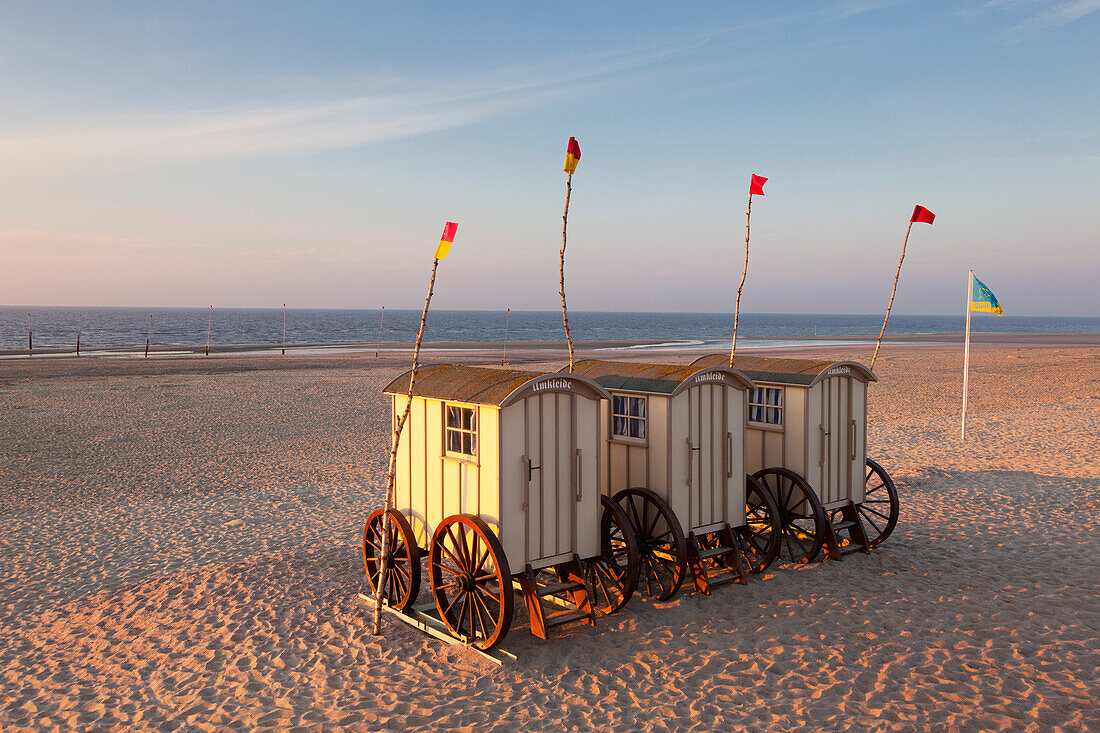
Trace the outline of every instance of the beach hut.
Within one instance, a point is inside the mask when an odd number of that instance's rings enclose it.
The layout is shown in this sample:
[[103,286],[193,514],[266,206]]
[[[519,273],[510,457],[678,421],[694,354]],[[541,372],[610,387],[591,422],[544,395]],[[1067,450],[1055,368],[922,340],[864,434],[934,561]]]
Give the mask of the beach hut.
[[[391,525],[392,573],[379,580],[384,510],[372,513],[364,530],[364,563],[374,593],[385,587],[385,601],[400,612],[441,622],[452,635],[485,650],[500,641],[511,627],[514,590],[524,597],[533,634],[545,639],[550,628],[572,621],[593,623],[593,610],[614,611],[629,598],[637,582],[638,556],[629,524],[615,505],[601,497],[601,401],[609,397],[601,387],[583,376],[435,364],[418,370],[410,415],[405,424],[396,462],[396,491]],[[386,385],[395,425],[406,407],[408,372]],[[434,602],[417,606],[422,561],[427,567]]]
[[[783,545],[794,562],[811,562],[823,546],[837,560],[847,551],[868,550],[885,540],[896,524],[899,508],[896,486],[882,467],[866,455],[867,385],[877,378],[859,362],[737,356],[733,365],[757,384],[749,401],[746,455],[747,469],[770,488],[779,505],[784,534]],[[729,356],[717,354],[701,357],[691,364],[698,368],[729,365]]]
[[748,397],[755,384],[742,373],[720,365],[704,367],[593,360],[577,362],[572,373],[589,377],[609,393],[603,404],[607,419],[602,423],[604,490],[623,510],[634,528],[642,560],[641,587],[661,601],[674,595],[689,572],[696,590],[707,594],[714,585],[744,578],[745,572],[761,572],[778,554],[778,510],[767,489],[745,474],[744,451]]

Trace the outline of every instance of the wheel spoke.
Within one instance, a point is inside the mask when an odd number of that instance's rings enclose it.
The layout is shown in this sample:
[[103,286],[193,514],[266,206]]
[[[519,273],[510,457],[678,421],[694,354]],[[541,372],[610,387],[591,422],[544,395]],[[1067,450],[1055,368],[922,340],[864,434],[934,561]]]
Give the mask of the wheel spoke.
[[870,524],[878,535],[882,535],[882,530],[867,513],[863,512],[861,507],[861,512],[862,518]]
[[861,506],[861,510],[873,513],[879,517],[884,520],[889,521],[889,515],[882,514],[882,513],[875,509],[870,507]]
[[450,614],[450,612],[454,606],[465,594],[465,592],[460,590],[454,597],[444,610],[444,615],[446,616]]

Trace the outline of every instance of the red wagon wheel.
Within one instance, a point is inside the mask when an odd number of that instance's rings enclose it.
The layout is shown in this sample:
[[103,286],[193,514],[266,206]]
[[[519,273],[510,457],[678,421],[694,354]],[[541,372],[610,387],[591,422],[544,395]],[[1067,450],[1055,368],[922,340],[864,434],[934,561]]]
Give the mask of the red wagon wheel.
[[746,475],[746,522],[744,526],[735,528],[741,539],[744,552],[751,573],[760,573],[767,569],[779,555],[782,536],[782,527],[779,508],[770,490],[761,482],[750,475]]
[[767,487],[777,503],[782,534],[780,552],[786,550],[786,557],[792,562],[798,564],[812,562],[820,551],[828,530],[826,516],[818,497],[805,479],[795,472],[781,467],[772,467],[758,471],[752,475]]
[[685,538],[679,523],[666,501],[648,488],[629,488],[617,492],[612,498],[626,516],[636,537],[641,562],[639,584],[644,581],[647,595],[661,601],[671,598],[679,589],[687,572],[687,547]]
[[411,526],[405,517],[395,509],[390,510],[390,535],[388,548],[390,557],[384,583],[380,583],[384,510],[378,509],[370,515],[365,526],[363,544],[363,557],[365,569],[372,591],[376,596],[383,587],[383,599],[392,607],[404,611],[414,603],[419,593],[421,581],[420,551],[416,543]]
[[637,540],[628,518],[621,508],[608,497],[602,496],[601,501],[602,508],[601,525],[601,555],[584,561],[585,580],[591,592],[590,599],[597,610],[609,614],[619,610],[631,597],[637,587],[641,563]]
[[492,647],[504,638],[509,629],[513,614],[512,576],[502,547],[496,536],[479,517],[468,514],[448,516],[436,527],[429,550],[430,576],[433,596],[440,616],[451,633],[483,650]]

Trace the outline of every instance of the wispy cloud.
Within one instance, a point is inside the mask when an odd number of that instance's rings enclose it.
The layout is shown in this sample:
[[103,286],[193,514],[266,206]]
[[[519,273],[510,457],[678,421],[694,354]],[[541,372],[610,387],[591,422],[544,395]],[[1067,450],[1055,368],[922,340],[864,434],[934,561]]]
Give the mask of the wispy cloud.
[[1005,32],[1004,39],[1010,43],[1019,43],[1037,33],[1054,29],[1070,24],[1100,10],[1100,0],[989,0],[986,7],[997,8],[1018,16],[1017,23]]
[[326,92],[281,86],[253,94],[251,102],[177,110],[116,110],[0,130],[0,168],[13,173],[75,169],[89,162],[109,162],[112,166],[141,165],[275,155],[301,155],[364,145],[461,127],[581,97],[617,83],[628,83],[652,75],[692,75],[689,67],[675,65],[711,45],[733,41],[739,34],[809,22],[838,21],[896,4],[905,0],[846,0],[811,11],[713,29],[631,49],[607,51],[547,64],[447,79],[390,79],[370,84],[329,84]]
[[387,83],[382,89],[331,94],[326,98],[314,95],[298,99],[176,111],[154,112],[133,111],[68,120],[63,123],[29,128],[0,130],[0,164],[11,169],[26,165],[28,170],[74,166],[82,162],[107,159],[115,163],[141,164],[277,154],[306,154],[367,144],[464,126],[583,95],[636,74],[657,63],[682,54],[708,41],[701,35],[643,49],[579,59],[568,65],[557,64],[493,74],[471,81]]

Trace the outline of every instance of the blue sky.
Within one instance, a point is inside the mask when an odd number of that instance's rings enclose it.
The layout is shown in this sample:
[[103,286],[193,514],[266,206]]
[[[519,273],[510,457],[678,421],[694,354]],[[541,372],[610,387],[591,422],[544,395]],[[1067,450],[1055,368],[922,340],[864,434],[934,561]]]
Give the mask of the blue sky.
[[0,13],[0,304],[357,307],[419,307],[435,242],[446,219],[460,222],[453,254],[442,264],[434,304],[438,308],[555,309],[565,141],[574,134],[583,148],[571,208],[567,284],[571,308],[582,310],[724,311],[731,308],[743,257],[745,200],[750,173],[769,176],[765,198],[754,201],[751,261],[742,306],[747,312],[883,312],[910,212],[920,202],[938,215],[934,226],[914,225],[895,307],[900,313],[960,313],[969,266],[993,289],[1009,314],[1100,315],[1100,11],[1100,0],[1007,0],[931,3],[853,0],[835,3],[361,3],[4,3]]

